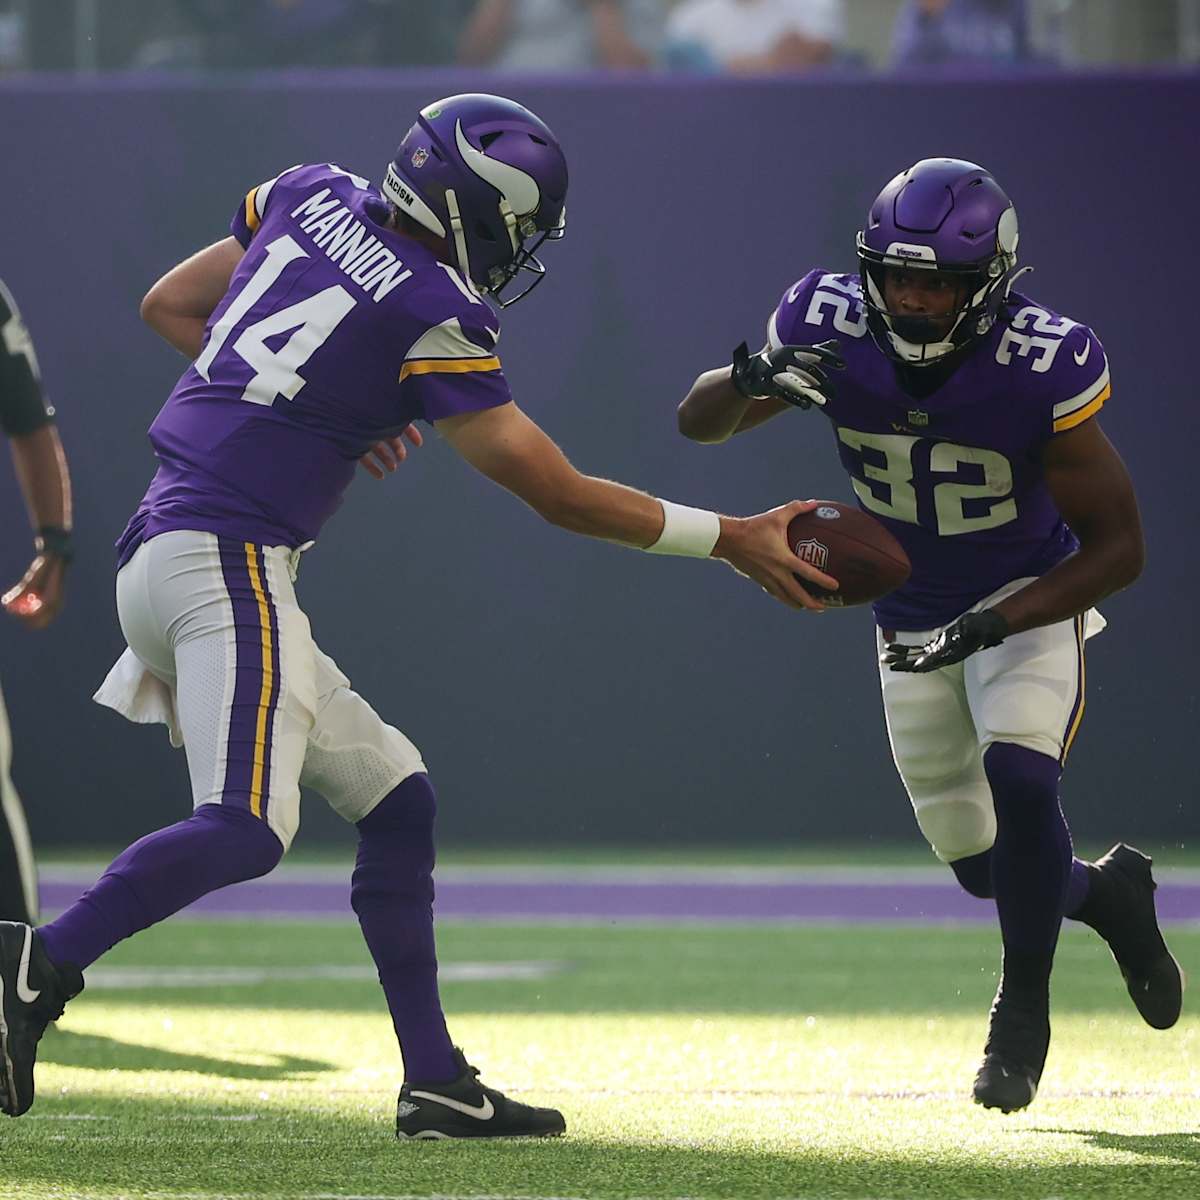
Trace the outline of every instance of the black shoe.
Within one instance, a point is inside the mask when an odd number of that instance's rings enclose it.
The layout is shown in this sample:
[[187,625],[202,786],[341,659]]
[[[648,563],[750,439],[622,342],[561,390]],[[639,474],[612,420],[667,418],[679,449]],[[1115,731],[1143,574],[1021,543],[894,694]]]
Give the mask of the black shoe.
[[484,1086],[478,1080],[479,1070],[468,1064],[462,1051],[456,1047],[453,1054],[460,1074],[451,1083],[426,1083],[404,1082],[397,1103],[396,1135],[398,1139],[506,1138],[559,1136],[565,1132],[565,1122],[561,1113],[552,1109],[531,1107],[508,1098],[498,1091]]
[[973,1090],[974,1103],[1010,1113],[1027,1107],[1036,1096],[1049,1045],[1050,1031],[1047,1002],[1043,1000],[1025,1003],[1006,997],[1002,983],[992,1007],[984,1060],[975,1078]]
[[1168,1029],[1177,1022],[1181,1013],[1184,987],[1184,974],[1165,944],[1157,922],[1154,899],[1156,884],[1151,874],[1152,859],[1122,842],[1093,864],[1089,864],[1090,892],[1076,918],[1094,928],[1108,945],[1126,983],[1127,989],[1142,1018],[1155,1029]]
[[31,1107],[34,1097],[34,1067],[37,1045],[48,1024],[62,1015],[65,1004],[83,989],[82,975],[73,967],[58,968],[48,959],[37,933],[27,924],[0,921],[0,1110],[10,1116],[20,1116]]

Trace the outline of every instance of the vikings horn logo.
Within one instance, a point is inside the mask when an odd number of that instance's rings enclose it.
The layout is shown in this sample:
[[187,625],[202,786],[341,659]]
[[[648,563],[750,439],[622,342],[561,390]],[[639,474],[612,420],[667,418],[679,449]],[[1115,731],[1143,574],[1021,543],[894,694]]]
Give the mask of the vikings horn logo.
[[829,553],[828,547],[815,539],[806,539],[797,542],[793,548],[794,552],[801,560],[818,569],[823,571],[827,565]]

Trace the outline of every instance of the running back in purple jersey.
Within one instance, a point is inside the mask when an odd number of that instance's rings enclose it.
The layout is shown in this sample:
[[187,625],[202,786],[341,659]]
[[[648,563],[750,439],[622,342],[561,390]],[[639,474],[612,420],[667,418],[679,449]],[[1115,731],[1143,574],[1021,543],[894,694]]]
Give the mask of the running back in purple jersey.
[[376,441],[399,434],[408,424],[494,407],[512,399],[496,353],[500,319],[455,269],[437,260],[429,248],[386,227],[390,207],[369,181],[329,164],[294,167],[253,189],[236,211],[230,230],[246,251],[224,297],[209,319],[203,351],[181,378],[149,430],[160,465],[150,488],[117,545],[122,564],[143,540],[169,530],[196,530],[268,545],[298,546],[312,541],[339,504],[360,459]]
[[859,275],[810,271],[786,293],[767,324],[771,347],[837,339],[847,368],[837,374],[835,395],[822,409],[832,423],[841,458],[862,508],[881,520],[903,545],[914,567],[908,584],[875,604],[875,619],[885,630],[922,631],[945,625],[1006,584],[1018,578],[1039,576],[1078,549],[1078,542],[1055,507],[1041,469],[1041,452],[1048,440],[1096,415],[1110,394],[1108,361],[1093,331],[1013,292],[1009,314],[975,345],[944,384],[920,400],[900,388],[895,370],[869,337]]

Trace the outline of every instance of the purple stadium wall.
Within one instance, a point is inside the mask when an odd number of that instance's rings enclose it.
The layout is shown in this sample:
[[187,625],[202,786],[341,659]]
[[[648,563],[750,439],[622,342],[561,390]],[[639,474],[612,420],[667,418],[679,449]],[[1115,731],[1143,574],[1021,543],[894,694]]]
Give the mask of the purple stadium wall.
[[[1134,472],[1148,529],[1150,565],[1136,588],[1105,605],[1112,626],[1089,650],[1089,710],[1067,774],[1066,803],[1078,835],[1138,835],[1183,841],[1200,831],[1195,799],[1197,524],[1198,409],[1193,378],[1200,77],[1068,77],[923,84],[883,79],[809,82],[541,81],[460,75],[287,75],[241,80],[8,80],[0,84],[2,275],[19,297],[37,344],[76,480],[80,545],[67,613],[48,634],[0,630],[0,662],[16,740],[16,774],[39,842],[121,841],[187,812],[186,772],[160,732],[134,729],[88,699],[122,644],[111,602],[112,544],[153,470],[144,430],[182,366],[137,320],[138,299],[162,270],[219,236],[247,188],[296,161],[330,159],[377,178],[418,103],[451,91],[505,89],[543,114],[567,145],[572,171],[569,238],[550,250],[551,279],[506,317],[502,353],[516,395],[583,467],[686,501],[745,513],[797,496],[850,494],[820,419],[798,413],[724,448],[694,447],[675,434],[674,407],[695,374],[759,331],[782,289],[811,265],[848,268],[857,224],[875,190],[900,167],[933,153],[985,162],[1017,201],[1031,294],[1096,328],[1108,348],[1116,387],[1104,423]],[[422,745],[441,792],[443,837],[461,841],[758,841],[916,837],[881,727],[869,616],[861,611],[826,616],[817,629],[714,565],[648,559],[547,528],[432,442],[384,485],[363,478],[304,566],[299,585],[318,638],[378,708]],[[15,486],[5,472],[3,571],[16,578],[27,555]],[[332,837],[335,823],[314,798],[304,813],[308,832]]]

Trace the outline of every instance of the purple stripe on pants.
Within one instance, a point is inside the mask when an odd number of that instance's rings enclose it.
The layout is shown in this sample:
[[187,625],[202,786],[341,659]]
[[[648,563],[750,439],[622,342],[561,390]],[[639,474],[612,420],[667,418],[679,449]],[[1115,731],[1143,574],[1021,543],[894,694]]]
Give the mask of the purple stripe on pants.
[[[222,793],[222,802],[253,809],[256,746],[263,695],[263,624],[261,608],[251,578],[248,544],[221,537],[219,542],[224,581],[230,599],[235,630],[235,683],[228,724],[226,773]],[[278,687],[278,667],[269,693],[263,768],[260,783],[261,800],[258,815],[264,815],[269,779],[267,759]],[[269,630],[275,625],[273,607],[268,598]],[[276,663],[278,653],[272,638],[272,664]],[[260,567],[259,576],[265,587],[265,579]]]

